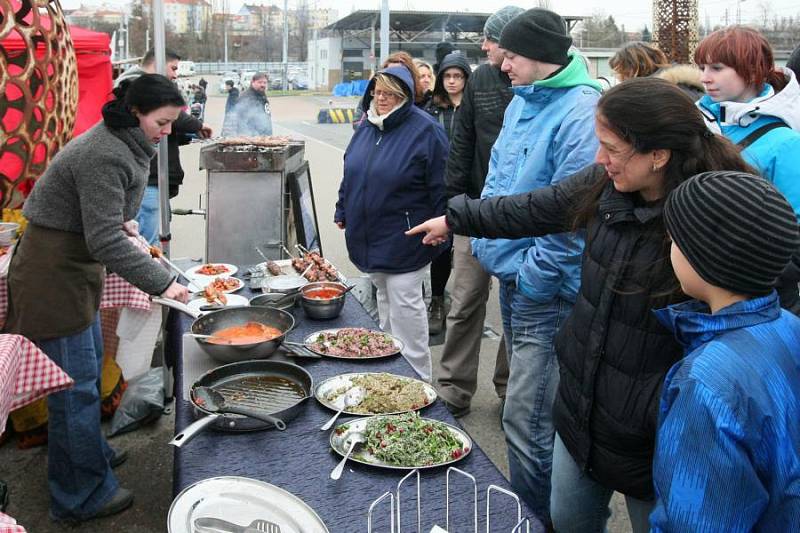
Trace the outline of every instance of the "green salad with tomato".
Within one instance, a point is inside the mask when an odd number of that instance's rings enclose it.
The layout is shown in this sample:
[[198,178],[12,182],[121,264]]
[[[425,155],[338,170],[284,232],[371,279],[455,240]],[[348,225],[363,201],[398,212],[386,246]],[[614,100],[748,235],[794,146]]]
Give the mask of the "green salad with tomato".
[[389,465],[405,467],[418,467],[442,464],[456,460],[469,452],[457,435],[444,423],[422,418],[416,411],[393,416],[372,417],[367,423],[365,432],[366,436],[365,451],[372,456]]

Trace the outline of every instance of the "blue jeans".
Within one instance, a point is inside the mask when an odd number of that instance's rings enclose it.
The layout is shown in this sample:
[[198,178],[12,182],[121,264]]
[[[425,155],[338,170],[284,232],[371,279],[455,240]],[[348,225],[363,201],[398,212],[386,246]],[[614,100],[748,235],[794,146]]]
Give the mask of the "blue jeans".
[[71,518],[81,520],[91,518],[113,497],[119,486],[109,464],[114,453],[103,436],[100,423],[100,382],[103,354],[102,336],[98,317],[93,324],[86,329],[74,335],[38,342],[39,347],[62,369],[75,381],[74,387],[48,396],[48,481],[51,498],[51,517],[58,519]]
[[160,211],[158,186],[146,186],[140,209],[135,219],[139,224],[139,233],[152,245],[158,241],[158,236],[160,223],[159,216]]
[[554,347],[554,336],[571,311],[572,303],[557,297],[550,302],[542,303],[531,300],[515,289],[513,285],[503,283],[500,298],[507,346],[511,347],[508,386],[502,422],[508,448],[509,465],[512,488],[527,504],[544,524],[550,524],[550,484],[554,431],[552,409],[559,381],[558,364]]
[[[609,503],[614,491],[600,484],[591,478],[588,473],[581,470],[566,448],[558,435],[556,435],[553,456],[551,511],[553,526],[560,533],[578,532],[583,533],[605,532],[607,521],[611,514]],[[633,533],[644,533],[649,531],[649,516],[655,505],[655,501],[647,501],[625,496],[626,504],[632,527]]]

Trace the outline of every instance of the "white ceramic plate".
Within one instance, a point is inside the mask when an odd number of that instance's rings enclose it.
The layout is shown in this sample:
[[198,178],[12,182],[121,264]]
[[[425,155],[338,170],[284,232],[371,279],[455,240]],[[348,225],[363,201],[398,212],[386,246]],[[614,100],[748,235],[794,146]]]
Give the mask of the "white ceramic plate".
[[[360,376],[377,375],[384,374],[399,381],[412,382],[416,382],[422,385],[426,397],[426,401],[412,410],[420,410],[432,404],[437,399],[437,394],[435,390],[431,385],[420,380],[404,376],[384,373],[365,373],[350,373],[334,376],[319,383],[315,389],[314,394],[317,400],[326,407],[332,410],[338,411],[343,405],[336,405],[340,402],[343,403],[343,399],[344,393],[336,397],[329,400],[328,397],[334,392],[341,389],[354,386],[352,379]],[[361,416],[380,414],[397,414],[405,411],[361,413],[348,408],[342,411],[345,414]]]
[[[185,271],[187,275],[193,278],[200,278],[201,280],[206,278],[213,279],[217,277],[231,277],[239,270],[234,264],[220,263],[204,263],[190,268]],[[211,275],[197,273],[201,268],[209,264],[216,266],[225,267],[227,271],[219,274]]]
[[195,519],[208,517],[222,519],[245,527],[259,518],[279,525],[281,533],[326,533],[330,532],[315,511],[298,497],[274,485],[250,478],[234,476],[225,476],[202,480],[186,488],[173,500],[168,515],[168,533],[193,533]]
[[[243,296],[232,294],[226,295],[227,303],[225,307],[248,306],[249,304],[249,300]],[[207,301],[204,297],[198,297],[193,299],[187,304],[189,308],[202,315],[211,311],[202,311],[200,308],[207,305],[214,305]]]
[[[469,436],[463,431],[443,422],[426,418],[422,418],[426,421],[444,426],[461,443],[462,453],[456,458],[452,458],[443,462],[429,465],[413,466],[401,466],[385,463],[371,454],[364,448],[356,447],[349,460],[364,464],[388,469],[399,470],[428,469],[451,464],[461,460],[471,452],[473,444]],[[330,435],[330,443],[332,448],[337,454],[344,456],[350,446],[350,434],[356,432],[365,433],[367,422],[374,419],[389,418],[393,417],[380,415],[381,416],[360,418],[336,426]]]
[[[205,287],[217,278],[206,278],[194,277],[188,285],[188,289],[192,292],[199,292],[205,289]],[[223,291],[224,293],[228,294],[239,291],[246,284],[240,279],[226,276],[225,279],[232,279],[238,281],[238,286],[234,288]]]

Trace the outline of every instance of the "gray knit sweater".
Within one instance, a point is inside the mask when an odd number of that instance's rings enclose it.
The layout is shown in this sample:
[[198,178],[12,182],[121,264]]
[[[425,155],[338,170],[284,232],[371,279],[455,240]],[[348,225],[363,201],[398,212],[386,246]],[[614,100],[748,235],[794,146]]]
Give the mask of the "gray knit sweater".
[[148,142],[140,128],[110,129],[102,122],[70,142],[57,154],[33,189],[24,206],[24,215],[31,223],[48,228],[83,234],[88,248],[93,257],[108,269],[149,294],[160,294],[168,288],[174,278],[169,271],[151,259],[150,255],[135,246],[127,237],[122,228],[123,222],[135,218],[140,206],[149,171],[150,160],[156,152],[154,146]]

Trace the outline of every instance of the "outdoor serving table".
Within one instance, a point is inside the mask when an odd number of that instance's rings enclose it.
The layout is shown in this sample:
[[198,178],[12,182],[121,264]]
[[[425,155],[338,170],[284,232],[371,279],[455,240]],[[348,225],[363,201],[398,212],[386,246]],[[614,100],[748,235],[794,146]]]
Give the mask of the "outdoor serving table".
[[[270,430],[240,433],[205,430],[175,452],[173,487],[175,495],[197,481],[218,476],[245,476],[276,485],[301,498],[317,512],[332,533],[367,531],[367,514],[371,503],[386,491],[395,491],[396,484],[407,472],[381,469],[349,462],[340,480],[334,482],[328,476],[341,458],[329,449],[329,432],[318,429],[334,414],[312,398],[307,400],[299,415],[288,423],[285,431]],[[351,361],[336,359],[289,358],[279,353],[273,359],[288,360],[303,366],[313,376],[315,385],[328,377],[347,372],[386,372],[417,377],[402,355],[374,360]],[[167,349],[176,351],[176,434],[196,419],[185,391],[191,383],[182,383],[190,362],[182,360],[187,353],[196,358],[201,351],[193,349],[182,350],[181,334],[190,327],[192,320],[183,314],[168,321]],[[289,340],[300,342],[308,335],[318,330],[341,327],[364,327],[377,329],[377,325],[353,296],[349,293],[343,312],[336,320],[320,321],[307,319],[299,304],[291,310],[298,324],[288,335]],[[480,448],[475,444],[470,455],[453,465],[475,476],[478,482],[478,513],[481,531],[485,531],[486,487],[492,483],[510,491],[509,484]],[[434,524],[445,525],[446,467],[423,471],[421,485],[423,531],[429,531]],[[516,503],[508,496],[492,494],[492,531],[511,531],[516,522]],[[451,517],[461,514],[459,522],[465,526],[472,524],[471,491],[463,480],[454,485],[451,500]],[[416,520],[414,479],[408,479],[401,492],[404,530],[416,531]],[[424,416],[459,426],[441,402],[437,402],[420,412]],[[388,531],[388,501],[375,512],[373,531]],[[532,531],[539,531],[541,526],[532,519]],[[350,418],[343,414],[336,423],[346,422]],[[471,527],[460,527],[452,531],[472,531]],[[523,516],[531,516],[527,508],[523,507]],[[184,342],[196,342],[183,336]],[[241,293],[249,297],[247,288]]]

